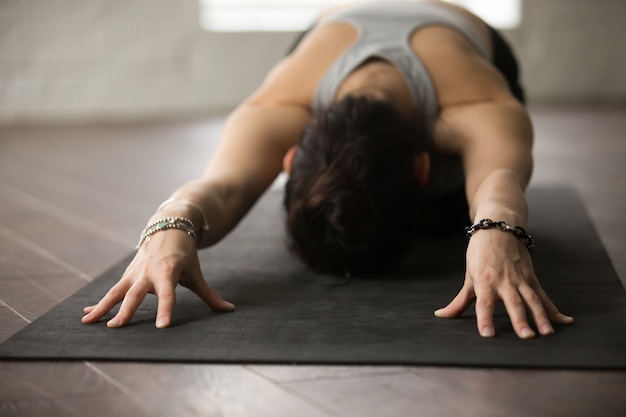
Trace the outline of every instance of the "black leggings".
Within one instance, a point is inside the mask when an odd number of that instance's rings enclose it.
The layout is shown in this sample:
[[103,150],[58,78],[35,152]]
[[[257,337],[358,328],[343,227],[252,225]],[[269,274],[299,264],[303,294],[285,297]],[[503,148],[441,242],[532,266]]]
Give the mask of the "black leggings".
[[501,73],[505,78],[513,95],[523,104],[526,103],[524,91],[520,83],[519,76],[519,66],[511,48],[502,36],[493,28],[489,26],[493,48],[493,64]]

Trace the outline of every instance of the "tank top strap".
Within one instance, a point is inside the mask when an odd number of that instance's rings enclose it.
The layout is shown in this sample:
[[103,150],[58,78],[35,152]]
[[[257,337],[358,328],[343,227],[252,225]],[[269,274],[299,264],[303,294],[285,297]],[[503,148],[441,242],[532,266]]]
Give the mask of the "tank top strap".
[[333,101],[341,84],[349,74],[369,59],[376,58],[387,60],[401,72],[407,81],[414,102],[431,125],[438,114],[438,102],[435,88],[431,78],[421,60],[414,52],[409,43],[411,35],[421,28],[431,25],[441,25],[450,27],[465,36],[485,58],[491,60],[491,53],[477,29],[461,15],[443,6],[433,3],[385,2],[364,4],[347,9],[322,21],[320,25],[336,22],[348,23],[357,29],[358,37],[354,44],[337,59],[324,76],[319,84],[312,104],[314,111],[327,105]]

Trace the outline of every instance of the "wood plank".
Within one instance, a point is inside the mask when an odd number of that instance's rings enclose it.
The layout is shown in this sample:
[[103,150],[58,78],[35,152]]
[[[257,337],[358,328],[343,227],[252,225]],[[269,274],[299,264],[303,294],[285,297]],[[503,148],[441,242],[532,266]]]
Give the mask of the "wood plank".
[[0,226],[0,284],[5,277],[50,274],[67,272],[66,269],[35,252],[31,249],[24,247],[15,237],[15,235],[9,232],[4,228]]
[[[535,128],[535,171],[532,184],[567,184],[579,192],[614,264],[626,262],[623,239],[626,234],[626,219],[623,215],[626,210],[626,189],[622,184],[626,174],[626,143],[623,139],[623,133],[626,129],[626,107],[606,108],[584,107],[575,108],[531,107],[531,114]],[[622,282],[626,287],[626,274],[623,268],[619,268],[618,273]]]
[[2,302],[0,302],[0,343],[2,343],[8,339],[8,338],[27,325],[30,322],[24,317],[19,315],[12,309]]
[[377,375],[362,377],[287,383],[282,385],[293,393],[314,403],[323,404],[333,415],[352,416],[455,416],[461,415],[466,416],[474,415],[467,412],[467,405],[464,397],[459,398],[456,391],[442,389],[426,380],[408,372],[385,375]]
[[23,400],[34,400],[60,398],[74,398],[84,396],[96,397],[102,395],[120,395],[120,390],[82,362],[0,362],[0,401]]
[[[32,321],[44,314],[75,292],[88,282],[67,272],[62,274],[52,274],[6,277],[0,279],[0,292],[3,302],[15,311],[29,320]],[[82,314],[78,310],[77,315]]]
[[[95,232],[87,231],[70,223],[61,221],[47,216],[19,205],[12,201],[6,199],[0,195],[0,224],[15,235],[24,239],[27,244],[40,248],[44,252],[57,258],[61,261],[73,266],[79,271],[91,277],[98,275],[107,269],[115,262],[128,254],[131,248],[104,239]],[[9,223],[6,219],[12,219]]]
[[478,369],[422,368],[408,368],[408,373],[365,377],[288,383],[284,385],[291,391],[314,402],[324,401],[334,415],[362,415],[375,416],[380,415],[495,416],[570,417],[574,415],[600,415],[608,417],[622,416],[626,401],[623,392],[626,381],[624,373],[529,371]]
[[[141,212],[142,220],[182,182],[200,175],[207,160],[215,147],[217,132],[212,121],[195,125],[182,124],[111,127],[104,129],[67,128],[24,132],[17,130],[4,132],[9,146],[4,155],[0,157],[0,176],[4,182],[71,212],[84,215],[88,213],[106,214],[109,210],[98,210],[102,206],[126,214]],[[33,168],[25,172],[19,168],[27,164]],[[76,204],[85,206],[85,210],[75,209]]]
[[13,399],[0,401],[0,414],[4,417],[61,417],[81,417],[68,408],[61,400],[41,398],[39,399]]
[[484,415],[531,416],[569,417],[576,415],[600,415],[605,417],[622,416],[626,406],[626,397],[623,390],[626,385],[626,372],[599,371],[543,370],[466,369],[456,368],[433,368],[428,367],[411,369],[412,373],[458,395],[463,395],[458,399],[469,407],[466,410],[472,410],[472,415]]
[[165,412],[166,415],[177,416],[195,415],[200,416],[221,416],[290,417],[329,416],[323,409],[323,402],[312,404],[299,398],[241,366],[233,365],[126,364],[116,363],[98,363],[93,365],[112,378],[130,389],[135,396],[150,407],[149,412]]
[[[122,210],[131,206],[127,204],[120,204],[118,199],[108,197],[106,202],[99,203],[87,200],[86,195],[91,186],[79,187],[75,184],[70,184],[71,192],[63,189],[71,179],[56,178],[51,174],[44,175],[39,178],[33,178],[36,184],[48,191],[50,195],[41,195],[37,189],[28,192],[21,188],[0,181],[0,193],[5,199],[10,200],[16,205],[52,219],[78,227],[96,234],[102,238],[129,247],[135,244],[137,230],[141,229],[145,214],[141,217],[136,213]],[[71,210],[61,207],[47,200],[53,196],[64,196],[64,200]],[[137,200],[142,201],[141,195],[137,195]],[[112,205],[114,201],[119,203]]]
[[59,401],[64,408],[77,417],[116,417],[120,416],[137,417],[172,417],[172,415],[159,410],[147,412],[147,410],[153,408],[148,405],[142,403],[130,396],[122,394],[108,395],[97,394],[99,395],[88,395],[71,398],[65,398]]
[[247,368],[267,379],[280,384],[294,382],[313,381],[317,380],[355,378],[365,376],[373,376],[394,374],[404,372],[404,368],[400,367],[380,366],[310,366],[300,365],[296,366],[290,365],[248,365]]
[[44,290],[40,287],[33,284],[33,281],[28,278],[19,277],[21,278],[4,278],[0,283],[0,289],[2,292],[2,301],[13,310],[31,322],[45,313],[58,304],[58,301],[51,296]]
[[127,396],[120,394],[115,395],[111,394],[110,395],[85,396],[72,398],[43,398],[24,400],[14,400],[0,401],[0,415],[5,417],[113,417],[125,416],[132,417],[142,417],[167,416],[163,413],[147,414],[142,405]]
[[82,362],[59,363],[45,362],[0,362],[0,416],[74,416],[78,417],[87,416],[152,416],[156,414],[148,414],[140,402],[124,390],[109,381]]

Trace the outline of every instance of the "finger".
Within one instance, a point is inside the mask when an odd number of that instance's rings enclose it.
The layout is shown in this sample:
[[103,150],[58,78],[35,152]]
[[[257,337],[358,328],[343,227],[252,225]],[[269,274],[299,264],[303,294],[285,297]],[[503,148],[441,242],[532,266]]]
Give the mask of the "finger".
[[172,316],[176,300],[175,286],[170,282],[168,282],[155,290],[157,296],[158,302],[156,323],[155,324],[157,328],[167,328],[171,323]]
[[535,336],[535,332],[530,327],[527,320],[526,315],[525,305],[524,301],[516,289],[512,287],[509,287],[501,291],[500,296],[504,304],[514,329],[519,338],[526,339],[532,338]]
[[526,305],[531,312],[535,324],[540,334],[544,336],[554,334],[554,329],[549,320],[546,311],[543,300],[541,298],[533,289],[526,285],[520,285],[519,291]]
[[571,324],[575,321],[573,317],[564,314],[560,312],[558,308],[550,299],[546,293],[541,286],[538,284],[533,287],[534,291],[538,294],[542,301],[548,315],[549,320],[555,323],[560,324]]
[[95,307],[95,305],[90,305],[92,306],[87,306],[83,308],[83,312],[86,314],[90,313]]
[[562,313],[558,312],[555,317],[551,318],[552,321],[558,324],[573,324],[575,321],[574,317],[566,315]]
[[455,297],[447,306],[437,310],[434,313],[435,316],[443,318],[454,318],[459,316],[470,306],[474,299],[474,291],[472,285],[466,282],[459,292]]
[[476,304],[475,308],[478,332],[483,337],[491,337],[495,336],[495,329],[493,323],[493,318],[494,306],[498,298],[496,292],[490,287],[476,290]]
[[114,328],[125,326],[130,320],[145,297],[148,292],[147,285],[144,281],[137,281],[131,287],[126,294],[118,312],[112,319],[107,322],[107,327]]
[[120,281],[120,282],[113,286],[101,300],[98,304],[93,307],[86,315],[82,317],[81,321],[84,323],[93,323],[98,321],[116,305],[123,300],[126,293],[129,287],[128,283]]
[[233,304],[225,300],[214,290],[206,283],[200,272],[197,272],[197,274],[193,280],[191,285],[188,285],[188,288],[207,304],[213,311],[232,311],[236,308]]

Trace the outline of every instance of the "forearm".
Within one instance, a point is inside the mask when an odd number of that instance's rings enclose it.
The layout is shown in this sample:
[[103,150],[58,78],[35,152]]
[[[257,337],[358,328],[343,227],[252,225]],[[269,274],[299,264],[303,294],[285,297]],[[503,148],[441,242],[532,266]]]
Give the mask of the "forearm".
[[489,218],[495,221],[501,220],[505,221],[513,226],[521,226],[526,228],[527,220],[528,208],[524,190],[526,184],[521,180],[511,171],[503,169],[499,169],[492,172],[483,179],[473,195],[468,197],[470,209],[470,217],[475,222],[485,218]]
[[203,234],[198,244],[199,248],[213,245],[231,231],[280,173],[285,152],[296,143],[309,119],[308,111],[298,106],[276,106],[244,105],[230,115],[222,131],[220,144],[208,164],[202,177],[185,184],[173,193],[171,197],[174,201],[163,208],[153,219],[171,216],[188,217],[196,226],[197,231],[204,223],[201,212],[205,215],[210,228],[208,232]]
[[[218,242],[233,229],[245,214],[256,198],[245,199],[240,195],[236,197],[219,189],[219,185],[205,179],[198,179],[187,182],[171,195],[171,201],[152,215],[149,222],[172,216],[177,217],[184,217],[190,219],[193,223],[200,239],[197,243],[198,248],[208,247]],[[206,218],[209,228],[208,232],[201,232]]]

